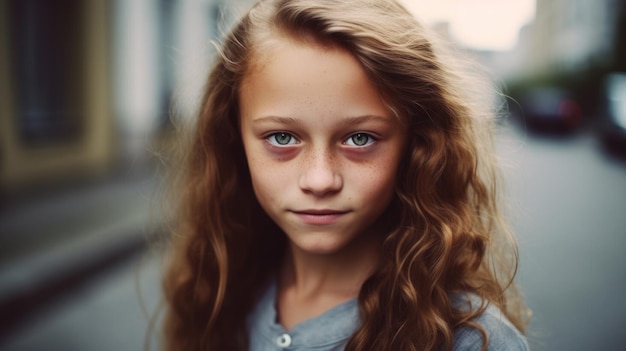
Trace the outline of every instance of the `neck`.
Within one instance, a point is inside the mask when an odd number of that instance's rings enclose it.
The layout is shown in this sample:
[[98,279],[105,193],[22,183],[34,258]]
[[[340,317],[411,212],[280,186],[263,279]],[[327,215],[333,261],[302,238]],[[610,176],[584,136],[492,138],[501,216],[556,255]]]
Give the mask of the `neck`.
[[357,297],[364,282],[377,269],[380,259],[380,249],[384,240],[380,230],[369,230],[338,251],[331,254],[316,254],[302,250],[291,242],[288,247],[279,277],[277,301],[277,318],[279,323],[289,330],[298,323],[320,314],[341,303]]
[[372,233],[364,235],[339,251],[331,254],[317,254],[303,251],[294,245],[290,243],[282,267],[280,281],[281,289],[290,291],[301,298],[306,299],[323,296],[333,297],[337,299],[349,299],[357,296],[363,283],[374,271],[378,265],[382,241],[379,236]]

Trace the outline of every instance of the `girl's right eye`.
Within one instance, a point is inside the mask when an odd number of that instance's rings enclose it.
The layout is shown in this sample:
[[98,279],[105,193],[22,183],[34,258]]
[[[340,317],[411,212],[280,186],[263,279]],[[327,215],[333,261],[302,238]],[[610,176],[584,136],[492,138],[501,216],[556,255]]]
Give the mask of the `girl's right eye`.
[[291,134],[286,132],[279,132],[268,135],[266,138],[271,145],[282,146],[298,144],[298,142],[296,138]]

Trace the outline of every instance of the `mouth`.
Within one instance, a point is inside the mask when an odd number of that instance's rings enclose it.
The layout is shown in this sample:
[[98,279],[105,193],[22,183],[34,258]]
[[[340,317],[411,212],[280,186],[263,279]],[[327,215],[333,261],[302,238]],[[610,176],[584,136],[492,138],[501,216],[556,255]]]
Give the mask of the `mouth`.
[[290,211],[302,221],[307,224],[314,225],[326,225],[334,223],[339,219],[350,211],[343,211],[327,209],[308,209],[306,210]]

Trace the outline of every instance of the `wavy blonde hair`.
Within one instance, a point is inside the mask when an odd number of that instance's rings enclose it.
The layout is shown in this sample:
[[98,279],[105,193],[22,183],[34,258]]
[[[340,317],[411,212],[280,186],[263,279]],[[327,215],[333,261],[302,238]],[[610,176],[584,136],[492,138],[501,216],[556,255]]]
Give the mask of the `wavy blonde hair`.
[[[406,9],[394,0],[268,0],[260,2],[245,15],[225,39],[209,78],[200,113],[183,160],[177,189],[179,196],[179,216],[171,247],[172,258],[164,283],[168,306],[165,325],[166,347],[170,350],[243,350],[247,348],[246,318],[270,276],[278,268],[285,246],[285,237],[259,206],[253,193],[238,125],[238,90],[243,78],[261,58],[264,51],[278,35],[344,49],[354,56],[377,87],[391,110],[406,123],[409,142],[401,164],[394,198],[387,213],[395,225],[386,234],[379,269],[363,284],[358,298],[362,323],[349,340],[346,350],[419,350],[452,349],[454,331],[464,327],[477,328],[484,337],[483,350],[488,343],[486,331],[473,320],[491,303],[499,307],[516,327],[523,332],[526,321],[526,309],[513,282],[517,266],[517,248],[498,213],[495,165],[491,134],[494,112],[470,93],[478,89],[446,60],[427,32]],[[453,306],[454,295],[472,293],[482,298],[483,305],[472,309],[458,309]]]

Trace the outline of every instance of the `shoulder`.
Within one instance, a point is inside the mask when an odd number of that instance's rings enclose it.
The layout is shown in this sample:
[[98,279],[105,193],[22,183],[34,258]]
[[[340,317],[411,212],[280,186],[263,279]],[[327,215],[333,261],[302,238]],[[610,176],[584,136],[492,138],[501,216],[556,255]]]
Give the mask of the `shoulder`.
[[[508,319],[504,315],[500,309],[490,304],[483,313],[473,321],[478,324],[483,328],[488,337],[488,351],[528,351],[529,347],[526,339]],[[453,351],[480,351],[483,344],[482,334],[478,329],[470,327],[463,327],[455,332],[454,337]],[[469,306],[476,309],[480,304],[481,300],[477,296],[470,295],[460,299],[457,308],[463,308]]]

